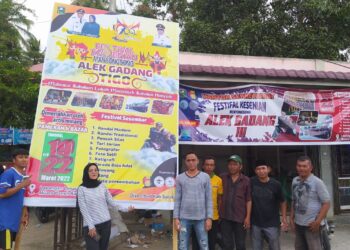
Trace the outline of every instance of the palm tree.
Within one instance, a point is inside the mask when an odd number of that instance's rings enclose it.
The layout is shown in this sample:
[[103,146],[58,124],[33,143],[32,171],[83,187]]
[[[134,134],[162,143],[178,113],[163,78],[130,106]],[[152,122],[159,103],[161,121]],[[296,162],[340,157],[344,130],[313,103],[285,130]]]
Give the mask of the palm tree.
[[44,54],[41,50],[40,45],[40,41],[34,37],[33,37],[29,39],[27,45],[26,44],[26,49],[24,53],[25,58],[31,66],[32,65],[33,65],[41,63],[44,61]]
[[24,44],[26,43],[26,39],[34,36],[29,32],[29,30],[33,23],[33,21],[29,20],[25,14],[26,12],[34,15],[33,10],[29,9],[22,4],[14,2],[13,0],[2,0],[0,3],[0,25],[2,31],[12,30],[18,39]]
[[28,44],[28,39],[34,37],[29,31],[29,29],[33,23],[33,22],[26,17],[25,13],[29,13],[34,14],[33,11],[27,8],[22,4],[17,3],[12,0],[1,0],[0,3],[0,60],[9,59],[17,60],[20,59],[22,48]]

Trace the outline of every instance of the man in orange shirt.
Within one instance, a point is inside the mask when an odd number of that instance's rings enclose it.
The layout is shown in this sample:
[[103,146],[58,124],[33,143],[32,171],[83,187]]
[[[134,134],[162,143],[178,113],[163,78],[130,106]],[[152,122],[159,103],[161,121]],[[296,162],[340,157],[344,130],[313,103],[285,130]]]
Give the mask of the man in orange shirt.
[[[202,170],[210,176],[211,187],[212,189],[213,211],[212,229],[208,232],[209,250],[215,250],[215,246],[217,242],[217,241],[219,214],[218,212],[222,194],[223,194],[223,189],[222,182],[221,178],[214,174],[215,166],[215,161],[214,157],[210,156],[204,157]],[[194,233],[192,233],[192,250],[199,250],[198,242]]]

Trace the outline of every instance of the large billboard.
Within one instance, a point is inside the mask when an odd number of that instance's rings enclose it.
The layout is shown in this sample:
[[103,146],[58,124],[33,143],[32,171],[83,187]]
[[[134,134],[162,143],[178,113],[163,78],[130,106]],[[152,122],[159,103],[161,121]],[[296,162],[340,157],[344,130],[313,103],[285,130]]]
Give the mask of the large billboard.
[[120,201],[121,206],[132,205],[136,208],[173,209],[173,205],[175,177],[177,172],[177,157],[179,66],[179,26],[175,23],[122,14],[110,13],[100,10],[56,3],[55,5],[45,58],[30,153],[30,165],[27,172],[32,176],[32,182],[26,194],[25,204],[32,206],[75,206],[76,188],[80,185],[84,166],[90,162],[97,163],[100,169],[100,178],[106,185],[115,199]]
[[350,89],[324,90],[288,88],[260,85],[246,85],[244,86],[221,89],[195,88],[187,86],[180,86],[179,140],[181,144],[218,145],[297,145],[348,144],[350,140]]

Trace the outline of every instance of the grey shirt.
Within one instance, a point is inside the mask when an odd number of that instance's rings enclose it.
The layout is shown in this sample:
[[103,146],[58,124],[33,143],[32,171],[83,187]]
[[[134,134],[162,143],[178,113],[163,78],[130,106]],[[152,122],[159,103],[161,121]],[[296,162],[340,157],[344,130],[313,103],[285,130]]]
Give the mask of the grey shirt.
[[197,220],[201,220],[214,217],[213,216],[212,191],[211,190],[210,178],[208,174],[201,172],[199,172],[196,176],[192,177],[188,176],[186,172],[179,175],[176,180],[176,193],[175,197],[174,218],[182,219]]
[[308,226],[308,224],[314,221],[320,211],[322,204],[330,201],[330,196],[326,187],[322,180],[312,174],[303,182],[299,177],[294,177],[292,184],[292,188],[293,196],[292,194],[294,212],[295,214],[295,223],[302,226]]

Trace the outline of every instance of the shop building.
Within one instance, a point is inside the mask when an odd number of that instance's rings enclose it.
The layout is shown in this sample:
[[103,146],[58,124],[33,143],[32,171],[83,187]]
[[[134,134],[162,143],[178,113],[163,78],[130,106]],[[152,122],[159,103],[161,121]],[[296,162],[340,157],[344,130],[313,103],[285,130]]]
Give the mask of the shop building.
[[[350,88],[350,63],[322,60],[286,58],[256,57],[247,56],[225,55],[180,52],[180,85],[204,88],[221,88],[236,87],[251,84],[257,84],[291,88],[322,90]],[[312,158],[314,169],[314,173],[322,178],[326,184],[332,197],[331,207],[329,215],[342,213],[350,209],[350,145],[344,142],[339,144],[322,142],[310,144],[304,143],[289,145],[281,145],[277,143],[271,143],[267,145],[236,145],[231,143],[226,145],[210,145],[179,141],[179,147],[180,159],[189,151],[194,151],[201,157],[208,155],[216,157],[217,166],[216,170],[218,174],[226,171],[226,160],[232,153],[242,156],[245,174],[253,176],[253,165],[257,159],[266,159],[273,168],[273,175],[277,178],[284,181],[287,186],[291,183],[292,178],[296,175],[295,164],[298,157],[305,154]],[[42,71],[42,64],[32,66],[31,71]],[[180,172],[183,165],[180,160]]]
[[[190,86],[204,88],[223,88],[241,86],[249,84],[259,84],[289,88],[295,88],[319,90],[348,88],[350,79],[350,63],[320,60],[242,56],[206,54],[180,52],[180,84]],[[288,185],[296,174],[295,167],[296,159],[300,156],[305,154],[311,157],[314,167],[314,173],[322,178],[326,184],[332,197],[331,207],[329,215],[338,214],[350,209],[350,145],[324,142],[310,144],[301,142],[296,145],[280,145],[276,143],[271,143],[267,145],[232,145],[234,144],[216,146],[180,141],[180,157],[190,151],[198,152],[199,156],[212,155],[217,158],[217,173],[226,172],[226,159],[233,154],[239,154],[244,162],[244,172],[248,175],[253,175],[253,165],[257,159],[266,159],[273,168],[273,174]]]

